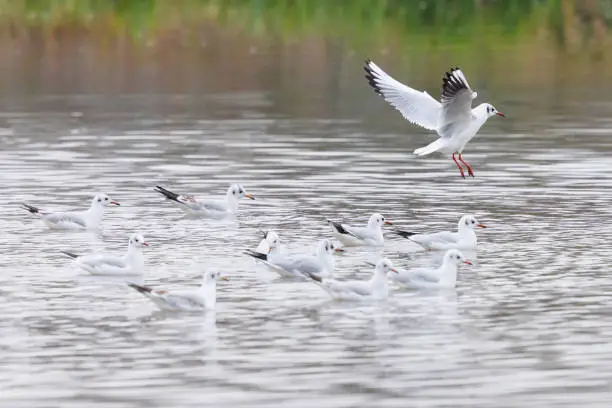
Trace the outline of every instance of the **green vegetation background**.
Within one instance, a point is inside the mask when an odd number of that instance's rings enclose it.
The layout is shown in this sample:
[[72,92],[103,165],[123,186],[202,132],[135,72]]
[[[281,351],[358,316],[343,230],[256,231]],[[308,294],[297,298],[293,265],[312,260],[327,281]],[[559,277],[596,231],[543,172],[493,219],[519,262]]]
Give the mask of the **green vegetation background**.
[[485,42],[505,41],[516,42],[527,41],[536,31],[546,29],[562,47],[567,43],[581,43],[596,38],[597,42],[607,41],[608,29],[612,22],[612,0],[175,0],[0,0],[0,24],[14,28],[43,28],[104,26],[109,35],[127,33],[137,40],[147,38],[169,29],[188,29],[212,21],[222,24],[236,25],[255,35],[271,35],[289,40],[300,36],[314,34],[347,38],[355,44],[394,40],[410,40],[416,37],[421,41],[454,44],[470,41],[476,37]]

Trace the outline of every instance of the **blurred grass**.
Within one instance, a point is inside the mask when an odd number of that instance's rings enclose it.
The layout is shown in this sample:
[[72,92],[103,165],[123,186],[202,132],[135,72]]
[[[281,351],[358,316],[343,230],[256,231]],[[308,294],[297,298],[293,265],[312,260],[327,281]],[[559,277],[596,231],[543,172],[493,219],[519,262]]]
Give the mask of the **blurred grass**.
[[594,42],[598,44],[607,43],[612,22],[612,1],[608,0],[175,0],[0,0],[0,25],[21,29],[39,28],[43,29],[104,27],[108,35],[122,35],[127,32],[136,40],[150,38],[170,30],[189,31],[211,22],[238,27],[254,36],[272,36],[287,41],[313,35],[342,38],[356,47],[363,44],[409,42],[420,44],[444,44],[450,46],[460,46],[475,41],[490,44],[502,41],[506,44],[529,42],[535,34],[544,32],[552,37],[562,47],[581,47]]

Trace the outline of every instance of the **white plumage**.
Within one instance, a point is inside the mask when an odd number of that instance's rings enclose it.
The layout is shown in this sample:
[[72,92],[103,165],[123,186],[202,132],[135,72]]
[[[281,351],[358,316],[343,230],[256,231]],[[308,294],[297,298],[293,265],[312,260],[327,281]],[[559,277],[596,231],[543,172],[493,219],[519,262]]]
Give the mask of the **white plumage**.
[[504,117],[502,113],[497,111],[491,104],[484,103],[472,109],[472,101],[477,97],[477,93],[472,90],[463,72],[458,68],[451,69],[443,79],[443,83],[440,103],[424,91],[418,91],[401,83],[390,76],[374,63],[368,60],[365,65],[366,78],[375,91],[400,112],[405,119],[426,129],[436,131],[440,138],[426,146],[415,150],[414,153],[419,156],[425,156],[437,151],[446,154],[451,154],[463,177],[465,177],[463,169],[456,159],[454,154],[458,154],[459,161],[466,166],[469,175],[474,176],[472,169],[462,158],[461,154],[466,145],[476,134],[489,117],[495,115]]
[[114,276],[135,275],[141,275],[144,271],[144,258],[142,254],[142,247],[148,245],[142,235],[138,234],[134,234],[129,238],[127,253],[121,257],[110,254],[97,254],[97,253],[80,256],[71,252],[63,251],[61,252],[74,260],[77,266],[93,275],[110,275]]
[[95,229],[99,228],[104,214],[105,207],[110,205],[119,206],[119,203],[113,200],[107,194],[97,194],[92,200],[89,210],[74,212],[54,212],[43,210],[28,204],[22,203],[22,207],[32,214],[38,216],[49,228],[54,229],[74,230]]

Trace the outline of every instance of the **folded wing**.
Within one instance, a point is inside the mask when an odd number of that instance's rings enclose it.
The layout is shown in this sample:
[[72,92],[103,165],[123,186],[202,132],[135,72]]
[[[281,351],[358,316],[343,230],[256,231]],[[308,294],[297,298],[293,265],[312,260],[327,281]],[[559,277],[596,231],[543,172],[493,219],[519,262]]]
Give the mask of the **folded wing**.
[[193,292],[182,291],[180,292],[175,292],[165,295],[165,300],[173,307],[181,309],[197,309],[206,308],[205,299],[199,295]]
[[367,281],[363,282],[359,281],[345,281],[327,280],[323,280],[321,285],[331,294],[338,297],[361,296],[368,296],[372,294],[371,288]]
[[411,236],[409,239],[418,242],[434,242],[449,243],[453,243],[457,242],[458,238],[456,233],[447,231],[442,232],[427,234],[419,234]]
[[217,200],[203,200],[198,203],[198,209],[201,211],[224,212],[228,212],[228,208],[225,202]]
[[437,283],[439,280],[439,276],[436,276],[434,270],[423,268],[415,269],[400,273],[398,277],[394,277],[394,279],[400,282],[406,283],[411,282],[416,282]]
[[63,228],[86,228],[86,223],[85,219],[81,216],[75,213],[51,213],[43,217],[45,221],[56,225]]

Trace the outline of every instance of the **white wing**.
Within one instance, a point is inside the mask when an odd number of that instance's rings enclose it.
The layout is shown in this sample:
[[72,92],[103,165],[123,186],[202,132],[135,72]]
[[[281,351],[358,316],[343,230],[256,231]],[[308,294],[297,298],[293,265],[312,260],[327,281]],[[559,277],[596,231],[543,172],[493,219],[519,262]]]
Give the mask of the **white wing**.
[[394,274],[390,277],[395,281],[406,284],[412,282],[417,282],[438,283],[440,278],[436,272],[438,270],[426,268],[417,268],[408,271],[404,271],[400,272],[397,276]]
[[465,76],[460,69],[454,68],[447,72],[443,80],[442,92],[441,96],[442,104],[442,112],[440,118],[440,123],[439,134],[442,136],[452,136],[454,129],[459,127],[463,128],[471,121],[472,115],[472,100],[476,98],[477,94],[470,87]]
[[204,298],[197,293],[190,291],[184,291],[182,292],[172,292],[167,294],[163,296],[163,299],[171,306],[178,309],[201,309],[206,307],[206,303]]
[[133,267],[126,262],[124,258],[103,254],[92,254],[81,257],[77,259],[77,264],[90,273],[94,275],[115,275],[119,276],[124,275],[135,275],[139,274]]
[[320,275],[323,271],[323,265],[319,262],[317,258],[309,256],[303,256],[305,257],[300,257],[295,260],[294,266],[294,270],[299,273],[304,274],[311,274]]
[[326,221],[331,225],[333,230],[337,233],[341,235],[344,235],[353,236],[354,238],[361,239],[359,236],[353,234],[350,227],[347,226],[343,224],[329,220]]
[[434,233],[428,234],[419,234],[409,237],[409,239],[418,243],[425,244],[430,244],[434,242],[452,244],[456,243],[458,241],[458,237],[456,232],[443,231],[443,232]]
[[90,254],[78,258],[78,262],[93,266],[109,265],[117,267],[127,267],[127,264],[122,257],[118,257],[113,255],[103,254]]
[[372,291],[370,283],[367,281],[339,281],[331,279],[325,279],[319,284],[331,295],[338,298],[357,297],[363,297],[371,295]]
[[274,266],[282,269],[287,272],[289,272],[291,276],[304,276],[310,275],[321,276],[324,271],[322,265],[315,257],[309,256],[299,256],[295,257],[284,257],[276,260],[271,264]]
[[367,228],[363,227],[354,227],[344,226],[345,230],[347,231],[352,235],[360,239],[364,240],[369,239],[373,239],[374,237],[373,231]]
[[225,201],[215,200],[202,200],[197,203],[198,210],[201,211],[226,212],[229,211]]
[[60,228],[86,228],[87,226],[85,219],[80,214],[76,213],[53,213],[43,216],[43,220],[47,223]]
[[406,120],[430,130],[437,130],[442,105],[425,91],[418,91],[407,86],[392,78],[373,62],[368,60],[364,68],[366,72],[366,77],[373,88],[380,95],[403,115]]

